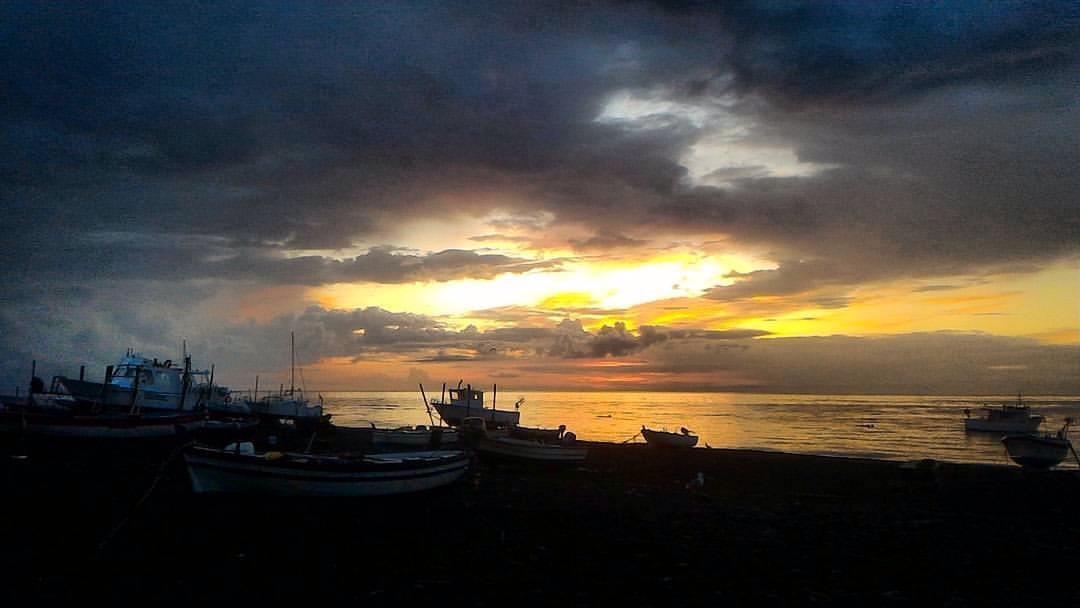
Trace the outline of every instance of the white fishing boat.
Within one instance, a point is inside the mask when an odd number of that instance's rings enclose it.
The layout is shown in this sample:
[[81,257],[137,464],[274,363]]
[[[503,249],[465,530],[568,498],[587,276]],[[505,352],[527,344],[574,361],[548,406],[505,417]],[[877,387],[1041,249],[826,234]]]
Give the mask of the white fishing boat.
[[1023,404],[1019,394],[1015,404],[1003,404],[998,407],[985,406],[981,410],[986,414],[982,417],[972,418],[970,409],[965,409],[965,430],[975,432],[1014,433],[1031,433],[1036,432],[1044,421],[1044,417],[1033,413],[1027,405]]
[[[503,428],[518,424],[520,418],[520,399],[515,405],[515,410],[501,410],[495,409],[495,398],[493,397],[491,409],[484,406],[484,391],[475,390],[469,385],[462,389],[460,380],[457,388],[452,388],[447,391],[445,384],[443,386],[443,395],[438,400],[432,399],[429,405],[435,409],[446,424],[457,427],[467,418],[473,417],[482,419],[488,428]],[[497,396],[497,386],[493,391]],[[449,399],[444,398],[448,391]]]
[[697,443],[699,438],[690,431],[684,427],[680,429],[679,433],[649,429],[642,425],[640,433],[650,446],[674,448],[693,448]]
[[213,385],[212,371],[206,370],[191,369],[190,357],[185,356],[183,368],[169,359],[150,358],[129,349],[115,366],[106,367],[104,383],[100,383],[59,376],[54,378],[52,390],[56,393],[70,396],[76,404],[92,405],[98,409],[107,409],[136,412],[143,411],[193,411],[206,408],[211,394],[220,394],[223,401],[228,399],[228,390]]
[[290,387],[286,392],[283,386],[277,394],[272,393],[258,399],[257,394],[248,403],[251,409],[252,413],[267,421],[278,422],[285,422],[301,427],[312,428],[328,424],[332,415],[324,413],[321,395],[317,404],[312,403],[306,398],[303,388],[298,389],[295,384],[295,337],[291,332],[291,366]]
[[562,433],[558,441],[514,438],[508,435],[508,430],[490,431],[485,428],[483,419],[477,417],[471,417],[463,421],[463,429],[468,439],[468,445],[486,459],[543,465],[574,464],[584,462],[588,453],[588,448],[577,443],[575,434],[571,432]]
[[1068,437],[1068,430],[1072,422],[1072,418],[1067,418],[1062,428],[1054,434],[1014,434],[1006,435],[1002,439],[1010,459],[1023,467],[1035,469],[1046,469],[1056,466],[1064,460],[1072,449],[1072,445]]
[[460,479],[467,470],[469,460],[463,451],[434,451],[375,454],[355,457],[279,452],[256,453],[251,443],[244,443],[220,449],[214,449],[196,446],[184,454],[194,493],[243,493],[290,496],[359,497],[391,495],[424,491],[448,485]]
[[375,446],[432,447],[443,445],[454,444],[458,442],[458,435],[456,429],[445,427],[418,425],[414,426],[406,426],[389,429],[380,429],[372,425],[372,441]]

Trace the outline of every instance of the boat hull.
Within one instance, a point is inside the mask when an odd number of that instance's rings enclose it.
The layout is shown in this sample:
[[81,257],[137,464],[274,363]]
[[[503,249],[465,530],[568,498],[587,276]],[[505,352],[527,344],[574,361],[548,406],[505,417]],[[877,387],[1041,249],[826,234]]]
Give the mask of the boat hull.
[[1025,468],[1042,469],[1047,469],[1057,465],[1067,457],[1070,449],[1070,443],[1068,439],[1052,437],[1042,437],[1030,435],[1009,435],[1002,439],[1010,458],[1015,462]]
[[426,429],[422,430],[412,429],[372,429],[372,440],[375,445],[414,447],[425,447],[452,444],[458,442],[458,435],[456,429],[444,428],[438,429]]
[[646,442],[651,446],[670,448],[691,448],[696,446],[699,438],[695,435],[687,435],[646,429],[642,429],[641,433]]
[[200,430],[204,424],[204,417],[196,414],[166,415],[145,414],[141,415],[96,415],[80,416],[76,415],[29,412],[25,413],[8,411],[0,414],[0,432],[13,433],[34,437],[102,441],[155,440],[178,438]]
[[459,426],[465,418],[481,418],[489,428],[493,427],[500,428],[516,425],[520,419],[520,412],[490,409],[478,407],[469,407],[450,404],[437,404],[433,405],[443,420],[451,426]]
[[262,456],[239,454],[197,448],[184,455],[194,493],[239,493],[283,496],[360,497],[393,495],[425,491],[451,484],[461,478],[467,470],[468,460],[462,451],[453,451],[371,455],[352,463],[327,465],[326,460],[316,458],[309,462],[298,456],[269,460]]
[[1014,420],[990,420],[979,418],[973,418],[965,419],[965,430],[972,432],[1015,433],[1032,433],[1037,431],[1041,425],[1043,420],[1040,416],[1031,418]]
[[482,439],[474,447],[483,457],[493,460],[498,460],[542,464],[574,464],[582,462],[587,458],[588,448],[581,446],[570,446],[555,444],[546,444],[533,441],[504,438]]

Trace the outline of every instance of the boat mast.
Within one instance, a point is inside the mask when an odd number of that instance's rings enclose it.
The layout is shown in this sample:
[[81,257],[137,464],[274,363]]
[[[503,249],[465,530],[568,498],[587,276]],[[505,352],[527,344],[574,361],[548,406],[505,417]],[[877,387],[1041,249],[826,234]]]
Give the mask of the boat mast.
[[295,337],[294,332],[290,332],[291,342],[291,372],[290,391],[290,395],[293,395],[295,391]]

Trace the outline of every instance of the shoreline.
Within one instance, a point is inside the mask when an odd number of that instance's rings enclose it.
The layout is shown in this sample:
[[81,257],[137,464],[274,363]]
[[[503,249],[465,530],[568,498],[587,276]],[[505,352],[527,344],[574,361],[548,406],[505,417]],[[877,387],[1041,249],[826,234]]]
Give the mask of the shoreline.
[[[132,511],[156,469],[151,463],[123,463],[126,475],[100,470],[89,460],[50,470],[43,462],[4,460],[7,536],[0,553],[11,599],[81,599],[87,594],[154,601],[296,597],[395,604],[462,592],[475,605],[560,598],[578,605],[597,605],[621,598],[639,605],[666,605],[674,595],[694,604],[731,600],[764,603],[829,603],[993,605],[1078,597],[1065,583],[1080,561],[1080,534],[1072,515],[1080,497],[1080,481],[1074,471],[1028,472],[1017,467],[939,462],[906,468],[893,461],[718,448],[660,452],[645,445],[591,444],[589,459],[577,469],[553,471],[479,465],[461,483],[435,492],[371,500],[297,499],[191,495],[182,467],[171,467],[139,509]],[[993,584],[1008,563],[1008,588]],[[105,547],[98,545],[119,525]]]

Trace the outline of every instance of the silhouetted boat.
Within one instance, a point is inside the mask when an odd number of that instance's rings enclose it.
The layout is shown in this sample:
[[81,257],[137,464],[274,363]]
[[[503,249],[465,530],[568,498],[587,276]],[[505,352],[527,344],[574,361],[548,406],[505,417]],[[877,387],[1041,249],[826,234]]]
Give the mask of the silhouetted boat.
[[443,393],[449,392],[449,401],[442,397],[438,400],[431,399],[430,404],[438,413],[444,422],[451,426],[459,426],[465,418],[475,417],[482,419],[488,428],[503,428],[517,424],[520,419],[520,412],[516,410],[512,411],[495,409],[494,400],[491,408],[484,408],[483,391],[471,389],[471,384],[462,389],[460,380],[457,388],[452,388],[447,391],[444,384]]
[[379,429],[372,426],[372,440],[375,445],[386,445],[420,447],[434,447],[458,442],[458,435],[456,429],[444,427],[433,427],[422,425],[400,427],[392,429]]
[[514,425],[508,428],[509,438],[546,442],[556,442],[560,441],[566,428],[565,425],[561,425],[557,428],[545,429],[547,428],[533,428]]
[[571,464],[583,462],[588,455],[588,448],[577,443],[574,433],[563,433],[557,442],[515,438],[508,436],[508,431],[489,431],[485,429],[483,421],[478,417],[472,417],[463,421],[463,427],[469,446],[478,452],[482,457],[493,460],[511,461],[544,465]]
[[290,496],[319,496],[352,497],[379,496],[417,492],[449,485],[462,477],[467,469],[469,460],[463,451],[438,451],[373,454],[361,456],[341,456],[278,452],[255,453],[252,444],[241,444],[225,449],[215,449],[198,446],[192,448],[184,454],[194,493],[245,493]]
[[331,418],[331,414],[325,414],[320,395],[320,403],[312,404],[306,397],[303,389],[295,388],[295,337],[291,332],[291,366],[290,387],[287,392],[283,388],[276,394],[271,393],[261,398],[254,399],[248,402],[252,412],[261,419],[268,422],[285,422],[301,428],[311,429],[328,424]]
[[965,408],[965,430],[977,432],[1016,433],[1029,433],[1037,431],[1044,420],[1043,416],[1032,413],[1029,407],[1023,403],[1019,394],[1016,404],[1003,404],[999,407],[986,406],[981,409],[985,412],[985,417],[977,418],[970,417],[971,411]]
[[1072,418],[1067,418],[1065,424],[1057,433],[1040,435],[1032,434],[1023,434],[1007,435],[1001,439],[1011,460],[1026,468],[1045,469],[1056,466],[1066,458],[1072,448],[1068,435],[1068,430],[1072,422]]
[[28,437],[89,440],[97,441],[170,439],[185,436],[202,428],[206,417],[202,413],[184,412],[166,412],[78,414],[63,410],[45,410],[32,407],[18,408],[7,406],[0,413],[0,432]]
[[683,426],[679,434],[665,431],[651,430],[642,425],[641,434],[648,444],[652,446],[663,447],[686,448],[694,447],[697,443],[699,438]]

